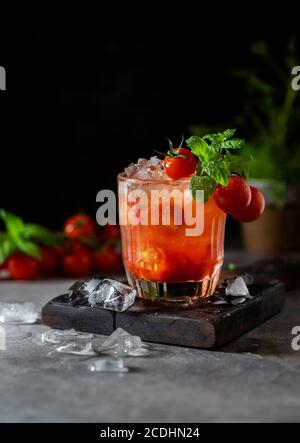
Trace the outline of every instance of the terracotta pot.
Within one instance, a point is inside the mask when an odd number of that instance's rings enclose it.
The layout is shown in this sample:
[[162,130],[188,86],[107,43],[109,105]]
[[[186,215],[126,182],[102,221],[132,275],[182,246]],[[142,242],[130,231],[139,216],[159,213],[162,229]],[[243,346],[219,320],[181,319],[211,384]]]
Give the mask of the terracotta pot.
[[245,246],[249,251],[256,252],[278,252],[285,251],[300,250],[300,208],[286,208],[282,210],[269,208],[266,208],[262,216],[257,221],[250,223],[242,223],[242,234]]

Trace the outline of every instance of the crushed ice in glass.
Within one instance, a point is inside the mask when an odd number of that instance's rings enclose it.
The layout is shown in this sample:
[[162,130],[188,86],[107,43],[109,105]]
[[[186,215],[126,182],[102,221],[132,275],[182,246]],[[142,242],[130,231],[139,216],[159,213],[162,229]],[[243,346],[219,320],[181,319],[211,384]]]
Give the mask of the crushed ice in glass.
[[88,303],[93,307],[101,307],[106,309],[113,310],[118,312],[122,312],[132,306],[135,300],[136,294],[136,290],[125,284],[109,279],[103,279],[99,284],[97,288],[89,295],[88,299]]
[[0,302],[0,322],[4,323],[17,324],[32,324],[36,322],[39,317],[39,313],[35,307],[34,303],[29,302],[19,303],[10,303]]
[[127,177],[135,179],[146,180],[168,180],[170,179],[167,175],[163,167],[163,161],[156,156],[154,156],[149,159],[150,160],[142,158],[138,159],[137,163],[132,163],[124,170]]
[[128,367],[125,366],[122,358],[100,358],[95,360],[87,366],[91,372],[119,372],[123,373],[128,372]]
[[110,353],[122,356],[137,356],[135,357],[146,355],[148,352],[148,346],[142,343],[141,339],[137,336],[133,336],[123,329],[118,327],[100,346],[94,346],[96,351],[102,353],[100,352]]

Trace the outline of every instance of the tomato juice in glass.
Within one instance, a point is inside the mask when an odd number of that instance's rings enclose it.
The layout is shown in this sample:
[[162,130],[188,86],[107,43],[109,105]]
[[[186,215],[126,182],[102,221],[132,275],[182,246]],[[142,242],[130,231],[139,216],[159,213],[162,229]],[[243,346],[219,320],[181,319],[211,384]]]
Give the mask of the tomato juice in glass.
[[[184,211],[190,210],[195,213],[194,208],[196,201],[192,198],[190,190],[190,178],[175,180],[166,179],[166,177],[141,179],[128,177],[124,172],[118,175],[119,195],[119,211],[120,219],[126,217],[123,211],[134,211],[135,207],[128,198],[131,191],[142,190],[149,197],[146,212],[149,223],[133,225],[129,223],[121,225],[122,247],[123,260],[129,283],[137,289],[138,296],[147,299],[159,301],[178,301],[197,300],[212,295],[218,283],[224,255],[224,236],[226,215],[215,203],[212,197],[202,206],[204,210],[203,217],[204,224],[202,232],[196,235],[187,235],[187,226],[184,220]],[[190,198],[185,203],[182,208],[183,223],[179,225],[174,223],[174,208],[177,202],[170,200],[170,224],[164,225],[161,216],[157,225],[151,224],[150,210],[151,194],[152,190],[179,190],[190,194]],[[161,200],[157,209],[161,210]]]

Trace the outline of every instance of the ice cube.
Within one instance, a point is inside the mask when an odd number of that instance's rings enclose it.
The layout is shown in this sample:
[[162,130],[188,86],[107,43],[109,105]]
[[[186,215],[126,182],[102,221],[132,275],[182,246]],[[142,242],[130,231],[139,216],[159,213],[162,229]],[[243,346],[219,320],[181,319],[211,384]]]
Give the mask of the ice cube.
[[36,322],[39,317],[39,313],[36,308],[34,304],[30,302],[18,303],[6,303],[2,302],[0,305],[0,322],[4,323],[19,324],[31,324]]
[[34,343],[39,344],[51,345],[55,344],[59,344],[63,342],[65,343],[68,341],[86,341],[91,339],[95,336],[92,334],[75,331],[73,328],[69,330],[52,330],[44,332],[39,335],[33,339]]
[[254,276],[251,274],[247,273],[240,276],[242,277],[244,281],[247,286],[250,285],[252,285],[254,282]]
[[88,299],[88,303],[93,307],[99,307],[120,312],[124,311],[130,307],[134,303],[136,294],[136,290],[127,285],[111,279],[103,279],[99,284],[96,290],[89,295]]
[[244,280],[240,275],[239,277],[237,277],[233,280],[229,282],[225,290],[227,295],[233,296],[233,297],[237,296],[238,297],[242,296],[246,298],[252,298],[250,295],[248,288]]
[[89,295],[94,291],[96,290],[98,286],[101,281],[105,276],[103,275],[98,275],[94,277],[86,280],[80,280],[75,282],[69,289],[69,298],[70,302],[74,305],[79,304],[83,304],[87,303]]
[[91,356],[95,355],[95,353],[93,349],[92,342],[83,343],[81,342],[68,342],[70,343],[65,343],[60,346],[59,345],[56,349],[57,352],[75,355],[86,356]]
[[133,163],[128,166],[125,170],[125,174],[129,177],[135,179],[146,180],[150,180],[169,179],[164,169],[163,165],[163,161],[156,156],[152,156],[149,160],[143,159],[139,159],[137,163]]
[[147,347],[142,343],[141,339],[137,336],[133,336],[126,331],[121,328],[117,328],[100,346],[96,351],[101,352],[106,352],[119,355],[138,356],[145,355],[148,351]]
[[246,297],[243,297],[235,296],[230,298],[230,304],[235,305],[233,306],[244,303],[246,301]]
[[122,358],[115,359],[113,358],[100,358],[95,360],[88,366],[88,367],[90,371],[95,372],[119,372],[123,373],[128,372],[128,367],[125,366]]

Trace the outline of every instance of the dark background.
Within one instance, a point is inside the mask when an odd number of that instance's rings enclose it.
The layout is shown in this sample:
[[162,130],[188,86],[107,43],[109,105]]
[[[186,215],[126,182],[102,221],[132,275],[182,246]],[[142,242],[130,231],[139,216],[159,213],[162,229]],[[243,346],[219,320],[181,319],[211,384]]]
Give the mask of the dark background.
[[[151,32],[131,33],[98,31],[71,33],[66,30],[32,30],[17,34],[0,45],[0,64],[7,70],[7,92],[0,91],[1,206],[22,216],[28,221],[39,222],[54,228],[60,227],[66,217],[80,209],[95,214],[97,206],[95,201],[96,193],[103,188],[116,189],[116,176],[125,166],[139,157],[152,155],[154,149],[165,150],[167,136],[179,143],[182,134],[189,136],[191,125],[204,124],[230,127],[242,108],[243,85],[231,76],[232,69],[251,66],[248,49],[251,42],[260,39],[271,41],[276,51],[280,52],[290,32],[276,26],[272,29],[252,24],[238,28],[223,28],[208,32],[200,27],[194,32]],[[239,136],[249,136],[239,131]]]

